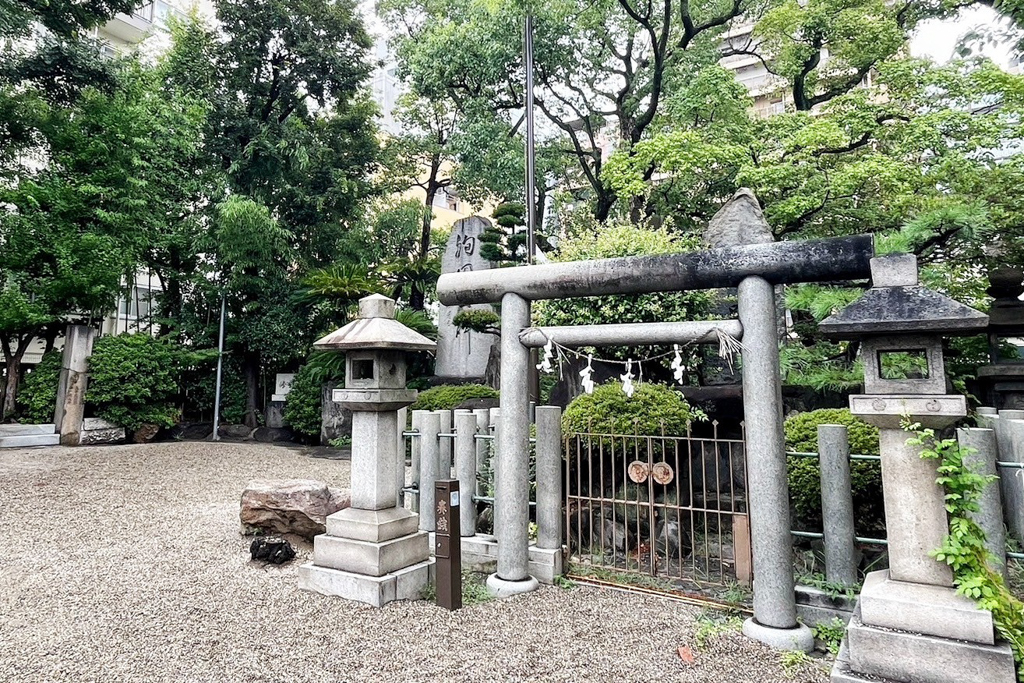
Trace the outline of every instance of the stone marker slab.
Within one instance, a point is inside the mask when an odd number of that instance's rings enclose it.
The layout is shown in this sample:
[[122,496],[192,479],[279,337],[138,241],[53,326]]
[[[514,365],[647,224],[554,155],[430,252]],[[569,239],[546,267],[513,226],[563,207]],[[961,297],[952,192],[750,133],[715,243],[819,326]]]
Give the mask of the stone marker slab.
[[[465,307],[441,305],[439,309],[438,336],[435,374],[440,377],[458,379],[480,378],[485,376],[492,346],[496,343],[495,335],[457,329],[452,321],[460,311],[469,310],[494,311],[490,305],[479,304]],[[488,270],[493,266],[480,255],[480,235],[490,226],[490,222],[481,217],[471,217],[456,222],[442,259],[442,273],[469,272]]]

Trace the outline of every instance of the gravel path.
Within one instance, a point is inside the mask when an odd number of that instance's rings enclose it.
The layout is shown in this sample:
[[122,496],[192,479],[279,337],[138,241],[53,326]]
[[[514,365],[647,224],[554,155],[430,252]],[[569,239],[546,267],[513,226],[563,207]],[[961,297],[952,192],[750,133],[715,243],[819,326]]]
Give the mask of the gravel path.
[[[347,487],[349,463],[309,458],[300,450],[245,444],[171,443],[103,448],[0,450],[0,681],[403,681],[604,681],[825,682],[829,676],[822,662],[804,664],[786,675],[779,654],[732,633],[716,636],[702,649],[693,642],[698,608],[658,598],[585,587],[568,590],[546,587],[533,594],[479,604],[451,614],[424,601],[394,603],[381,610],[297,590],[296,565],[309,557],[309,547],[289,566],[268,568],[248,562],[248,540],[239,535],[238,500],[245,483],[256,478],[316,478]],[[696,662],[682,663],[676,648],[691,645]]]

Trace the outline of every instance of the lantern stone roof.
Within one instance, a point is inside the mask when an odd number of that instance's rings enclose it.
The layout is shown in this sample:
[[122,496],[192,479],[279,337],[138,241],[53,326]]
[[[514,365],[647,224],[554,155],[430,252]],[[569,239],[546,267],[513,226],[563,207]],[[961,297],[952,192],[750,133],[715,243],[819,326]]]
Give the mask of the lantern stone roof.
[[861,298],[819,323],[819,330],[828,337],[835,339],[858,339],[863,337],[896,334],[935,334],[943,336],[960,336],[974,334],[985,330],[988,324],[988,316],[939,293],[918,284],[916,256],[912,255],[898,254],[871,259],[872,287]]
[[431,351],[436,349],[436,343],[395,320],[395,301],[378,294],[365,297],[359,301],[360,316],[345,326],[325,336],[314,343],[314,349],[325,351],[346,351],[366,349],[426,350]]

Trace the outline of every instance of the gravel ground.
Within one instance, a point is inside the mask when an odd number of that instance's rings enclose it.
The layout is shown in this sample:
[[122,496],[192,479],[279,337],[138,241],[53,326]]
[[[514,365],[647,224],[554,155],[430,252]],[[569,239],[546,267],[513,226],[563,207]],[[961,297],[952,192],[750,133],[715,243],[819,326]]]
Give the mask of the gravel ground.
[[[289,566],[267,568],[248,561],[247,540],[239,535],[238,500],[245,483],[256,478],[315,478],[347,486],[349,462],[313,459],[300,450],[249,444],[170,443],[99,448],[0,450],[0,681],[539,681],[604,681],[825,682],[829,676],[823,662],[805,663],[786,673],[779,654],[731,632],[713,637],[702,649],[694,641],[698,608],[663,599],[589,587],[566,589],[545,587],[536,593],[479,604],[451,614],[425,601],[394,603],[381,610],[297,590],[296,567],[310,555],[307,546]],[[679,646],[691,646],[695,663],[685,664],[676,653]]]

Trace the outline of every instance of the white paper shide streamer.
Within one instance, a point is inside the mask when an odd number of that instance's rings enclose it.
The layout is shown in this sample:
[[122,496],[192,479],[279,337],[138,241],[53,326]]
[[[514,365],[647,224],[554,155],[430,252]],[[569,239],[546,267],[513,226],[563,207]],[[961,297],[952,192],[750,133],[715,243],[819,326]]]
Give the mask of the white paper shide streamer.
[[593,372],[592,363],[592,356],[588,356],[588,361],[587,365],[579,374],[581,378],[581,383],[584,390],[587,394],[592,394],[594,390],[595,384],[592,377]]
[[623,391],[628,397],[632,397],[635,390],[633,382],[632,366],[633,362],[631,358],[626,361],[626,370],[624,374],[620,376]]

